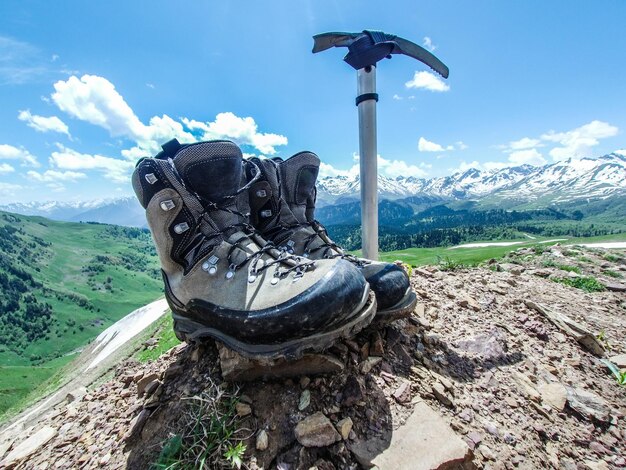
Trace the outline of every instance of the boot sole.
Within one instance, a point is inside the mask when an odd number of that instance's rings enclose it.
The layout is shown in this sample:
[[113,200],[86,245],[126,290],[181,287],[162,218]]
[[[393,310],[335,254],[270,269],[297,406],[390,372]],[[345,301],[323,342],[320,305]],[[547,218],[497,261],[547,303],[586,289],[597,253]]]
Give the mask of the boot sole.
[[189,319],[184,316],[184,311],[170,302],[174,324],[174,331],[178,339],[190,343],[196,343],[207,337],[219,341],[229,348],[250,359],[267,359],[271,360],[281,358],[292,360],[300,358],[306,352],[319,352],[329,348],[340,338],[350,338],[371,323],[376,313],[376,298],[370,290],[366,289],[359,305],[354,311],[354,316],[346,323],[332,330],[319,332],[313,335],[275,344],[252,344],[244,342],[213,328],[208,327]]
[[396,304],[386,309],[378,311],[374,319],[374,323],[388,323],[398,319],[409,317],[413,312],[417,303],[417,297],[414,291],[409,287],[403,298]]

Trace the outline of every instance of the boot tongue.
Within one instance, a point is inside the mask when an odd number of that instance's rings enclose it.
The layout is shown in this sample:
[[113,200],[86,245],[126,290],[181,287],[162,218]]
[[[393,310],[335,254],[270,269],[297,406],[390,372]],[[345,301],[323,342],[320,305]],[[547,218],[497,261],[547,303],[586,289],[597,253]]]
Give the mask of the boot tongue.
[[311,152],[301,152],[280,163],[281,180],[284,197],[296,219],[301,223],[306,223],[310,221],[307,218],[307,207],[313,207],[315,199],[315,185],[319,171],[320,161],[318,156]]
[[[248,213],[248,199],[240,194],[234,197],[240,188],[245,185],[241,151],[234,143],[227,141],[214,141],[189,145],[177,152],[173,160],[173,164],[189,190],[196,193],[201,199],[203,203],[210,202],[216,203],[220,207],[243,213]],[[223,210],[210,211],[209,216],[218,228],[223,229],[231,225],[241,222],[241,217]]]

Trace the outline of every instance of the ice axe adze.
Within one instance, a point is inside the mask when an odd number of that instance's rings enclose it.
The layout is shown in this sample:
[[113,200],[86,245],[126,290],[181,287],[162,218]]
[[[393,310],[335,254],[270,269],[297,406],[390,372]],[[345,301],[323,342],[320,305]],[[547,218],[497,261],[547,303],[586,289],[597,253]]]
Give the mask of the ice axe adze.
[[425,64],[444,78],[448,77],[449,69],[433,54],[412,42],[397,36],[378,31],[367,30],[357,33],[333,32],[320,34],[313,36],[314,41],[313,54],[334,47],[348,47],[348,52],[343,60],[357,70],[357,94],[356,101],[359,117],[359,138],[362,228],[362,253],[365,258],[378,259],[378,224],[377,161],[376,103],[379,99],[376,90],[376,63],[385,58],[391,58],[391,54],[404,54]]

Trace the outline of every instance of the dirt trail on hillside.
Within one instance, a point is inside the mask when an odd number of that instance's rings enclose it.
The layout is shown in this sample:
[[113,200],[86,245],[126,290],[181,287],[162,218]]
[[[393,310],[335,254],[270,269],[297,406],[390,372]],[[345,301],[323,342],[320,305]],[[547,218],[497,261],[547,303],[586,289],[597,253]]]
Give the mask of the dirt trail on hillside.
[[[179,345],[148,365],[128,360],[117,368],[114,378],[72,402],[59,404],[52,415],[24,434],[40,432],[40,444],[26,457],[13,463],[16,468],[147,468],[158,459],[164,443],[183,442],[173,458],[184,460],[195,431],[189,423],[199,398],[219,409],[225,401],[235,407],[233,443],[240,439],[246,446],[242,468],[319,469],[357,469],[379,462],[390,468],[389,450],[399,449],[399,436],[411,443],[411,431],[419,427],[417,412],[435,412],[445,441],[459,440],[454,452],[444,453],[445,442],[435,440],[427,454],[442,457],[427,468],[536,468],[595,469],[626,468],[626,387],[619,385],[598,355],[620,362],[626,353],[626,256],[624,252],[558,246],[520,249],[503,259],[478,268],[443,271],[438,267],[413,268],[412,282],[421,301],[412,317],[383,328],[369,327],[352,340],[339,343],[326,353],[327,361],[339,372],[322,376],[310,375],[305,364],[299,377],[224,384],[219,353],[211,341],[199,347]],[[418,463],[426,461],[426,450],[412,444],[404,448],[399,468],[421,468]],[[228,465],[221,449],[212,453],[210,469]],[[592,293],[566,284],[590,286],[606,286],[606,290]],[[20,443],[0,451],[6,458]]]

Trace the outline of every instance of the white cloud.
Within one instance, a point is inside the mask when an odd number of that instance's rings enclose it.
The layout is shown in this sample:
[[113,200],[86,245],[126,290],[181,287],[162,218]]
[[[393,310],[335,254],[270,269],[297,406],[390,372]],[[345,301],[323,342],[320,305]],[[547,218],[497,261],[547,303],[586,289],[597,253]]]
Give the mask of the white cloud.
[[22,162],[22,166],[27,166],[38,167],[39,165],[36,158],[29,151],[22,147],[16,147],[6,144],[0,144],[0,160],[19,160]]
[[[430,165],[422,163],[418,166],[409,164],[402,160],[389,160],[378,155],[377,158],[378,173],[391,178],[395,178],[399,176],[404,176],[425,177],[427,173],[424,168],[429,169]],[[359,159],[359,155],[353,153],[353,159],[356,163],[348,170],[340,170],[327,163],[321,162],[320,167],[320,177],[333,176],[354,176],[359,174],[360,170]]]
[[447,92],[450,88],[446,83],[434,74],[427,71],[421,71],[419,72],[415,72],[414,76],[412,80],[406,82],[405,85],[408,88],[414,88],[418,89],[423,88],[431,91],[438,92]]
[[51,57],[51,60],[52,62],[56,62],[60,57],[59,55],[55,54],[54,53]]
[[532,149],[538,147],[542,147],[543,145],[540,139],[537,139],[525,137],[516,141],[511,141],[506,147],[509,151],[513,151],[527,149]]
[[121,152],[124,157],[130,160],[157,153],[161,144],[175,137],[182,142],[193,142],[198,140],[196,136],[184,129],[183,124],[191,131],[200,131],[202,139],[231,139],[241,144],[250,145],[262,153],[272,154],[276,153],[275,146],[287,145],[287,138],[281,135],[270,133],[259,133],[257,125],[252,117],[239,117],[229,112],[217,114],[215,121],[204,122],[183,118],[178,121],[166,115],[152,117],[147,125],[142,123],[111,82],[102,77],[91,75],[83,75],[80,79],[74,76],[54,84],[55,91],[51,97],[55,104],[63,111],[76,118],[107,129],[112,137],[126,137],[137,145]]
[[579,158],[589,156],[593,147],[598,145],[600,139],[612,137],[618,134],[619,130],[617,127],[605,122],[594,120],[582,126],[572,130],[564,132],[558,132],[551,131],[541,136],[542,140],[560,144],[562,146],[553,148],[549,153],[555,161],[570,158]]
[[275,147],[288,144],[287,137],[281,135],[270,133],[259,133],[257,124],[252,117],[239,117],[231,112],[218,113],[215,120],[211,122],[201,122],[184,118],[180,119],[190,130],[197,130],[202,132],[201,139],[205,140],[216,139],[229,139],[241,144],[252,146],[262,153],[272,155],[276,153]]
[[21,110],[18,115],[18,119],[26,122],[27,125],[39,132],[57,132],[70,136],[68,127],[61,119],[56,116],[45,117],[31,114],[30,110]]
[[80,179],[86,178],[87,175],[83,173],[72,171],[64,171],[48,170],[43,173],[41,173],[34,171],[28,171],[27,176],[31,179],[35,181],[44,182],[54,182],[65,181],[74,182]]
[[146,86],[151,89],[155,89],[155,85],[151,83],[146,83]]
[[614,151],[614,153],[615,153],[622,156],[626,157],[626,149],[619,149]]
[[480,169],[482,165],[478,161],[474,161],[470,162],[461,161],[461,162],[457,168],[451,169],[449,170],[455,173],[458,172],[464,172],[470,169]]
[[403,98],[397,94],[395,94],[391,97],[395,100],[403,100]]
[[0,163],[0,174],[4,174],[14,172],[15,170],[16,169],[12,166],[6,163]]
[[437,46],[434,45],[431,38],[427,36],[423,38],[423,46],[427,49],[432,52],[435,50],[436,50]]
[[526,164],[536,166],[541,166],[547,164],[547,160],[534,148],[529,149],[521,150],[511,152],[508,159],[510,163],[516,166]]
[[67,170],[97,170],[103,173],[104,177],[117,183],[127,183],[134,167],[133,163],[129,161],[98,155],[82,154],[72,149],[57,144],[59,151],[52,152],[51,156],[49,160],[51,165],[60,169]]
[[66,191],[66,188],[64,184],[56,182],[51,182],[46,184],[46,188],[47,187],[54,192],[62,192]]
[[456,147],[460,150],[465,150],[469,148],[468,144],[467,146],[463,141],[457,141],[456,143]]
[[418,150],[422,152],[437,152],[452,151],[456,149],[452,144],[445,147],[437,143],[429,141],[421,136],[418,143]]

